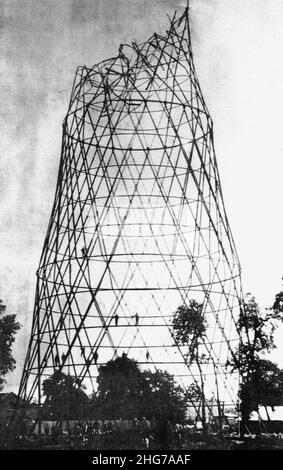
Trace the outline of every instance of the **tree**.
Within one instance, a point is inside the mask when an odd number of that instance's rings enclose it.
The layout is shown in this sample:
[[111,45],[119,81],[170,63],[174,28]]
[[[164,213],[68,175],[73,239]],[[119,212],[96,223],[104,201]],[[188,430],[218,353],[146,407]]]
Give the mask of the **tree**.
[[127,357],[124,353],[122,356],[108,362],[103,366],[99,366],[99,374],[97,379],[98,387],[96,398],[96,406],[105,416],[115,418],[120,418],[143,417],[143,412],[144,396],[147,386],[146,380],[136,361]]
[[173,376],[167,372],[158,370],[154,372],[148,370],[142,371],[135,360],[128,358],[126,354],[121,355],[123,356],[110,361],[103,366],[99,367],[99,374],[97,379],[98,387],[96,395],[93,399],[95,407],[99,410],[99,414],[109,418],[143,418],[154,419],[159,422],[178,421],[184,419],[185,409],[185,402],[183,389],[175,383]]
[[12,355],[12,345],[15,340],[15,336],[17,332],[20,328],[20,324],[16,320],[16,315],[5,315],[6,307],[0,299],[0,364],[0,390],[2,390],[5,383],[5,375],[9,372],[13,371],[15,367],[15,361]]
[[43,392],[46,397],[46,400],[44,404],[44,410],[46,414],[53,419],[61,420],[66,419],[79,419],[83,417],[85,413],[85,409],[89,400],[84,390],[85,389],[76,378],[65,374],[60,371],[56,371],[51,377],[46,379],[42,384]]
[[249,402],[251,411],[252,410],[257,412],[260,405],[265,407],[268,419],[270,419],[267,407],[271,406],[273,409],[275,405],[280,405],[282,401],[283,391],[283,372],[274,362],[264,359],[258,358],[256,367],[253,373],[245,384],[244,393],[248,395],[247,398]]
[[203,429],[206,430],[205,402],[204,383],[201,363],[205,358],[204,354],[200,354],[200,346],[203,342],[206,333],[207,323],[204,313],[203,304],[198,303],[195,299],[191,299],[187,305],[182,305],[178,307],[174,315],[172,323],[173,332],[173,336],[177,345],[180,346],[187,346],[187,351],[185,354],[188,364],[191,364],[195,361],[199,370],[200,378],[200,388],[202,399],[201,398],[202,414],[202,421]]
[[[259,405],[273,406],[282,391],[282,374],[277,365],[268,360],[260,358],[260,355],[268,353],[275,348],[274,339],[274,333],[278,324],[278,321],[283,320],[279,308],[266,309],[261,312],[255,299],[251,294],[247,294],[241,308],[238,323],[238,329],[241,339],[240,345],[233,359],[230,364],[240,371],[242,381],[239,393],[242,422],[241,433],[243,434],[250,418],[252,411],[258,411]],[[278,297],[276,305],[278,308],[280,300]]]
[[186,391],[186,395],[189,400],[195,402],[197,402],[201,400],[202,395],[201,391],[199,387],[196,383],[192,383],[187,389]]
[[146,379],[148,387],[145,396],[146,399],[144,413],[148,418],[154,418],[159,421],[162,420],[178,423],[184,421],[186,408],[186,397],[184,389],[176,383],[173,376],[166,371],[157,370],[153,372],[146,369],[143,374]]
[[246,351],[243,357],[244,363],[247,363],[246,357],[248,360],[249,367],[253,361],[253,357],[259,352],[264,353],[269,352],[275,348],[274,339],[274,333],[278,325],[278,321],[283,320],[279,310],[273,308],[261,311],[255,299],[251,294],[247,294],[240,312],[238,323],[238,329],[242,339],[243,347],[248,346],[248,351]]
[[274,303],[272,309],[275,314],[277,314],[279,318],[282,318],[283,308],[283,292],[281,291],[277,294],[276,294]]
[[143,372],[146,378],[148,386],[144,410],[144,415],[155,422],[155,428],[156,436],[162,448],[168,448],[170,427],[170,423],[179,423],[184,421],[186,408],[186,398],[184,389],[174,381],[174,377],[166,371],[156,370],[154,372],[147,370]]
[[205,335],[207,326],[207,322],[204,315],[203,308],[203,304],[198,303],[195,299],[189,300],[189,305],[180,305],[174,315],[172,323],[174,339],[178,345],[185,345],[189,348],[186,354],[189,363],[199,359],[199,345],[202,341]]

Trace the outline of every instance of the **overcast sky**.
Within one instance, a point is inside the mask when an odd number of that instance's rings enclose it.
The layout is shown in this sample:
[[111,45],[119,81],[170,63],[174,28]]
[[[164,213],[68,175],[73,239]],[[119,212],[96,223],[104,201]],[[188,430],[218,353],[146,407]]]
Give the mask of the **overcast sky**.
[[[62,122],[66,113],[75,71],[78,65],[90,65],[117,54],[120,42],[144,41],[154,32],[161,33],[168,27],[167,14],[172,16],[175,9],[181,13],[187,1],[175,0],[0,0],[0,40],[1,104],[0,112],[1,128],[0,151],[0,296],[7,306],[8,313],[16,313],[23,327],[17,338],[15,352],[18,366],[16,372],[9,376],[9,389],[14,389],[18,383],[28,339],[35,292],[35,276],[53,201],[60,154]],[[282,213],[283,187],[282,183],[283,165],[283,0],[191,0],[191,27],[195,61],[202,90],[214,122],[216,150],[227,211],[242,266],[244,292],[253,292],[262,307],[270,306],[276,293],[282,288],[283,263],[283,217]],[[282,331],[276,337],[281,348],[275,357],[283,367]]]

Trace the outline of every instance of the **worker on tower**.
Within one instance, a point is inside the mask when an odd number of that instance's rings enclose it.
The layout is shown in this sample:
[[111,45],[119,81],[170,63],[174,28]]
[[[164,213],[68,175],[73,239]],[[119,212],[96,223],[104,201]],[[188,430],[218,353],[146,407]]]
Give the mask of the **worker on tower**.
[[138,325],[139,323],[139,316],[137,312],[136,314],[130,317],[135,319],[135,325]]
[[84,259],[88,259],[87,258],[88,251],[86,247],[84,247],[81,249],[82,256]]
[[59,356],[57,353],[55,356],[55,366],[59,366],[60,364]]
[[146,354],[146,360],[148,361],[150,356],[149,353],[149,351],[147,351]]
[[85,347],[83,346],[81,346],[81,356],[83,356],[84,358],[85,354]]
[[114,317],[115,321],[115,326],[118,326],[119,317],[117,313]]
[[63,353],[62,353],[61,357],[62,363],[63,365],[66,360],[67,358],[67,355]]
[[95,364],[97,364],[98,358],[98,354],[97,349],[96,349],[93,355]]
[[123,44],[120,44],[119,49],[119,55],[120,57],[123,53]]

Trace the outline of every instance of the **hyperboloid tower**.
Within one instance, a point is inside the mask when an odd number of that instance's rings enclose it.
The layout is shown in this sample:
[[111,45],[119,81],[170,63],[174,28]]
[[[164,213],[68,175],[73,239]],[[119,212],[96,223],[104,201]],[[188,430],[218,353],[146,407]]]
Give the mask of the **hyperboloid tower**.
[[[62,150],[55,199],[37,274],[36,296],[31,334],[19,394],[23,398],[43,402],[42,381],[58,370],[75,377],[91,391],[95,389],[99,366],[124,353],[138,362],[141,368],[166,370],[185,386],[201,383],[208,401],[214,397],[227,403],[236,403],[238,378],[228,366],[238,345],[237,321],[241,296],[240,267],[224,206],[213,141],[213,125],[196,76],[191,46],[188,13],[187,8],[180,18],[174,17],[164,35],[155,34],[143,44],[121,45],[117,57],[106,60],[90,68],[84,66],[77,69],[68,110],[63,126]],[[187,360],[188,345],[181,345],[176,342],[172,327],[173,316],[179,306],[189,306],[192,299],[201,304],[207,324],[205,334],[198,343],[198,363]]]

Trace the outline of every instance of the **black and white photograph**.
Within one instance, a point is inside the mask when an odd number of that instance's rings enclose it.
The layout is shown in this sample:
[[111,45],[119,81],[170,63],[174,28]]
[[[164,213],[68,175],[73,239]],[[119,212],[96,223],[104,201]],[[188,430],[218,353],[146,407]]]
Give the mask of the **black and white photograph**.
[[[206,451],[261,451],[283,451],[283,72],[283,0],[0,0],[0,98],[0,452],[46,452],[51,456],[56,451],[92,452],[91,465],[164,464],[189,464],[190,457]],[[127,451],[136,451],[134,460],[119,455]]]

